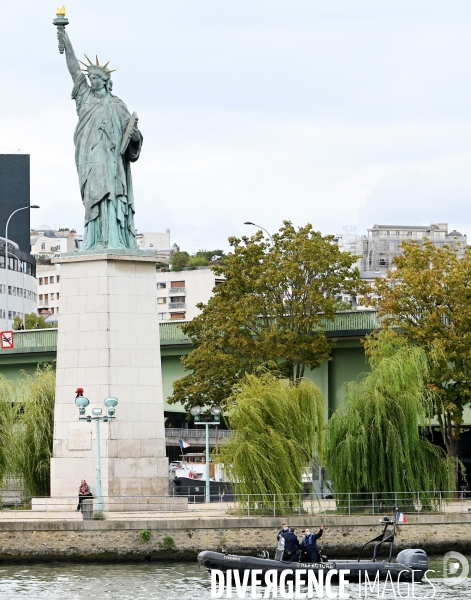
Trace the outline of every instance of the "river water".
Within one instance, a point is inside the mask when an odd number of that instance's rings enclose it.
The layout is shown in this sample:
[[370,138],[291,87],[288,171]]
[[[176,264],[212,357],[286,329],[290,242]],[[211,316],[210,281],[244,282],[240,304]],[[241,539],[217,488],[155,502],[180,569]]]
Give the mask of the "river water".
[[[211,596],[211,580],[206,570],[200,569],[196,562],[180,563],[112,564],[78,564],[64,563],[17,565],[0,565],[0,600],[180,600],[209,600]],[[350,584],[345,587],[350,598],[383,598],[388,599],[400,598],[399,593],[405,598],[435,598],[439,600],[458,600],[471,597],[471,579],[466,579],[463,583],[454,586],[448,585],[450,578],[443,577],[443,557],[431,557],[430,568],[437,572],[429,574],[433,585],[423,584],[414,586],[414,593],[404,587],[392,589],[390,583],[386,588],[382,582],[380,589],[373,592],[361,588],[361,596],[358,584]],[[332,585],[332,592],[338,592],[338,586]],[[244,598],[251,598],[251,587]],[[231,598],[238,598],[234,589]],[[260,593],[264,594],[264,588],[257,588]],[[457,576],[461,574],[461,569],[458,569]]]

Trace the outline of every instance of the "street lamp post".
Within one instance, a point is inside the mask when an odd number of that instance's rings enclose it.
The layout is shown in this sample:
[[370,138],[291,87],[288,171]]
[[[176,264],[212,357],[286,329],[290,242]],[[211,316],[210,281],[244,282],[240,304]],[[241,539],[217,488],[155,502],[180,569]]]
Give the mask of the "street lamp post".
[[261,226],[249,221],[245,222],[244,221],[244,225],[250,225],[255,226],[264,231],[265,231],[270,238],[273,244],[273,239],[272,235],[268,232],[268,230]]
[[209,425],[218,425],[220,422],[220,418],[221,408],[217,405],[213,405],[210,410],[211,415],[201,415],[202,409],[200,406],[191,407],[190,412],[194,418],[195,425],[205,425],[206,441],[206,474],[205,497],[205,501],[209,503],[210,501],[210,465],[209,442]]
[[83,396],[83,389],[79,387],[76,391],[76,395],[75,403],[79,409],[79,421],[83,421],[90,422],[95,421],[96,431],[96,477],[97,499],[97,511],[103,511],[102,496],[101,467],[100,427],[100,421],[107,422],[116,420],[115,409],[118,403],[118,398],[110,397],[103,401],[108,410],[106,415],[102,415],[102,408],[92,408],[92,415],[85,415],[85,410],[90,402],[87,398]]
[[[9,326],[8,321],[9,321],[8,314],[8,295],[9,297],[8,274],[9,269],[8,266],[8,228],[10,220],[14,214],[22,210],[29,209],[34,208],[32,209],[41,208],[37,205],[29,205],[24,207],[19,208],[12,212],[7,220],[6,224],[5,235],[5,283],[6,305],[5,317],[6,327],[7,330]],[[23,292],[24,295],[24,289]]]

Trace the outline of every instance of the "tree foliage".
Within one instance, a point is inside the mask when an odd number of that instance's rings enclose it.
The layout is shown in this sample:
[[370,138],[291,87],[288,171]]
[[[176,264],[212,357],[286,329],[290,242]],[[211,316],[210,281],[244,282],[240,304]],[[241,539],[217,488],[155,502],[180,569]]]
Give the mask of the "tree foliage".
[[[46,322],[44,316],[38,315],[34,312],[24,315],[24,321],[18,316],[16,316],[13,322],[13,330],[17,330],[21,322],[23,322],[24,327],[26,330],[39,328],[41,329],[45,328],[49,328],[52,326]],[[39,327],[36,326],[39,325]]]
[[171,258],[172,271],[181,271],[185,268],[194,269],[203,266],[207,266],[211,263],[221,260],[225,255],[221,249],[207,251],[205,250],[201,250],[197,252],[191,257],[188,252],[184,251],[175,253]]
[[409,340],[420,345],[428,354],[430,366],[430,387],[435,392],[434,409],[449,457],[457,457],[459,435],[463,420],[463,409],[471,399],[471,249],[466,247],[463,258],[458,258],[455,248],[447,245],[439,249],[426,239],[422,244],[413,242],[402,245],[403,254],[395,258],[395,270],[388,273],[387,279],[377,279],[376,291],[381,297],[379,304],[380,316],[384,316],[384,326],[400,328]]
[[224,406],[227,411],[227,421],[233,433],[226,443],[219,445],[217,452],[217,461],[223,463],[236,494],[257,494],[256,501],[266,505],[272,504],[275,495],[277,507],[289,506],[302,491],[302,470],[314,457],[322,455],[324,439],[324,407],[321,391],[309,380],[303,379],[297,384],[266,373],[247,375],[236,387],[234,393],[227,401]]
[[55,388],[56,375],[52,365],[41,365],[32,376],[23,373],[17,395],[19,406],[19,414],[16,433],[16,469],[21,475],[28,495],[44,496],[50,493],[50,463],[52,455],[53,443]]
[[328,424],[325,458],[325,463],[335,492],[363,493],[368,492],[412,492],[445,489],[452,489],[453,477],[453,463],[446,458],[442,450],[428,441],[423,435],[433,408],[433,393],[427,387],[429,372],[427,355],[421,347],[408,345],[406,339],[389,331],[384,331],[367,342],[369,359],[372,371],[359,382],[352,382],[347,386],[345,400],[333,415]]
[[223,263],[211,267],[216,274],[226,278],[216,287],[213,295],[206,305],[199,304],[202,313],[182,328],[191,339],[195,349],[182,360],[187,375],[174,383],[174,393],[169,402],[182,402],[186,408],[222,401],[229,396],[233,385],[262,364],[267,365],[293,381],[302,377],[306,367],[317,369],[329,356],[333,343],[326,337],[322,323],[323,319],[334,319],[337,306],[336,295],[342,292],[360,293],[365,290],[357,269],[353,268],[356,257],[339,250],[338,246],[332,243],[333,236],[323,236],[309,224],[296,230],[290,222],[284,222],[283,226],[270,242],[265,239],[260,231],[252,237],[230,238],[229,242],[233,249],[224,259]]
[[189,258],[188,263],[188,267],[190,268],[194,268],[202,266],[206,266],[209,265],[209,262],[205,257],[196,255]]
[[11,475],[21,477],[27,496],[42,496],[50,494],[50,460],[52,456],[55,388],[55,372],[51,365],[41,365],[31,377],[22,371],[19,381],[15,384],[1,376],[0,381],[0,476]]
[[196,257],[200,258],[204,258],[207,262],[208,263],[220,260],[224,258],[225,256],[224,251],[220,249],[215,249],[217,250],[200,250],[196,253]]
[[4,375],[0,374],[0,488],[4,481],[5,477],[12,474],[11,457],[12,438],[15,420],[15,412],[13,406],[13,401],[15,390],[11,381],[6,379]]
[[188,265],[189,257],[190,259],[188,252],[185,251],[181,252],[175,252],[172,257],[171,262],[172,271],[177,271],[175,272],[181,271]]

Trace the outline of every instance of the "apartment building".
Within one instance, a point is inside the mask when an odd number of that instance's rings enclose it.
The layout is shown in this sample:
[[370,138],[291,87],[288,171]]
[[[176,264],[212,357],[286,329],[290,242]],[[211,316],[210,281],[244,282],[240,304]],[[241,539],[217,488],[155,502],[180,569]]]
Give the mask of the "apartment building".
[[225,279],[217,275],[208,267],[200,267],[194,270],[187,269],[179,272],[156,272],[156,282],[158,295],[157,304],[158,318],[162,321],[191,320],[200,313],[196,306],[200,302],[206,303],[213,294],[214,288]]
[[41,225],[31,230],[30,237],[31,254],[41,263],[43,259],[51,259],[65,253],[72,253],[79,250],[83,237],[78,235],[74,229],[62,228],[58,230],[54,230],[47,225]]
[[[37,288],[38,298],[38,314],[47,317],[50,315],[59,315],[60,285],[60,265],[37,265],[36,274],[38,286]],[[55,321],[58,319],[48,319],[48,321]]]
[[139,249],[155,252],[157,262],[169,264],[174,253],[180,251],[180,247],[176,244],[171,245],[170,238],[170,229],[167,229],[165,233],[157,232],[144,232],[136,234],[136,241]]
[[[467,246],[467,236],[455,230],[448,232],[448,223],[434,223],[427,226],[405,225],[375,225],[369,229],[367,235],[357,235],[355,227],[343,227],[342,233],[335,236],[333,242],[337,244],[341,250],[360,256],[357,265],[360,271],[361,278],[373,287],[377,278],[386,276],[388,270],[394,270],[394,258],[402,253],[401,244],[406,241],[415,241],[419,242],[428,239],[437,247],[442,247],[446,244],[454,248],[458,256],[462,257]],[[338,299],[351,304],[352,308],[364,310],[360,297],[353,297],[346,293],[338,296]]]
[[37,261],[36,275],[37,279],[37,314],[44,316],[48,323],[57,324],[60,309],[60,265],[52,264],[51,260],[64,254],[78,251],[83,239],[74,229],[64,228],[54,230],[49,226],[44,224],[32,229],[30,235],[31,254],[36,257]]
[[435,246],[442,247],[446,244],[453,246],[459,256],[463,256],[467,243],[467,236],[455,230],[448,232],[448,223],[435,223],[427,226],[397,225],[374,225],[368,232],[368,236],[362,236],[357,245],[357,253],[362,256],[359,263],[360,271],[382,272],[395,267],[393,261],[395,257],[402,253],[401,244],[405,241],[429,239]]

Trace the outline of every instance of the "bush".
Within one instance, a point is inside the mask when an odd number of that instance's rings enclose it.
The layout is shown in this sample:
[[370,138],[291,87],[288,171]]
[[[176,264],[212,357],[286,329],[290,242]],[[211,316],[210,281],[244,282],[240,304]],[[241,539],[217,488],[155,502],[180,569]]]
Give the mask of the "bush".
[[139,535],[140,539],[142,542],[146,542],[150,540],[151,534],[150,530],[146,529],[144,529],[140,531]]
[[95,511],[93,514],[93,519],[102,521],[106,519],[106,517],[103,511]]
[[160,548],[166,550],[175,549],[175,543],[172,537],[167,535],[163,539],[163,541],[158,543],[159,547]]

